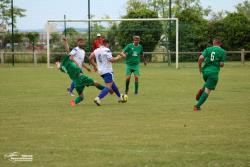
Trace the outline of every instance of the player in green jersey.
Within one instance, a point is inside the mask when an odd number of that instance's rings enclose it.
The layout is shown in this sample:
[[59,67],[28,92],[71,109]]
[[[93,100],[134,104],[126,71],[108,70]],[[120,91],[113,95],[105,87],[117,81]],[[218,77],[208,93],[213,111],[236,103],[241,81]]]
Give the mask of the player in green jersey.
[[204,86],[200,89],[199,90],[196,96],[197,103],[194,107],[194,111],[196,112],[201,109],[201,105],[205,102],[209,95],[212,89],[214,91],[218,81],[218,76],[220,69],[220,67],[223,67],[226,54],[224,49],[220,48],[221,44],[220,40],[214,38],[213,42],[213,46],[205,49],[200,56],[198,61],[199,69],[203,76],[203,78],[205,82]]
[[79,96],[74,100],[71,100],[70,102],[71,106],[74,106],[82,101],[84,97],[83,92],[85,86],[96,86],[97,89],[101,90],[105,88],[104,86],[94,81],[93,79],[82,73],[82,69],[73,61],[70,59],[70,55],[65,54],[62,58],[61,64],[60,62],[56,62],[56,64],[57,68],[61,70],[63,72],[67,73],[70,78],[75,84],[75,88]]
[[121,55],[127,59],[125,59],[126,67],[126,83],[125,94],[128,94],[129,86],[131,75],[133,73],[134,73],[135,83],[135,94],[138,94],[139,81],[140,71],[140,66],[139,66],[141,58],[142,58],[145,66],[147,64],[145,58],[144,59],[143,49],[142,45],[139,44],[140,40],[140,37],[138,36],[133,36],[133,43],[128,44],[123,50],[121,54]]

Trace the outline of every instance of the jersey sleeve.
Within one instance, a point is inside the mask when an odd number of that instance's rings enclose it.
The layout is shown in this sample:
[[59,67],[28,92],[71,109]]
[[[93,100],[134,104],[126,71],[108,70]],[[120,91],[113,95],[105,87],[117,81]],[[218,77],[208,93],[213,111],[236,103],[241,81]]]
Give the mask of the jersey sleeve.
[[206,53],[208,52],[206,48],[202,53],[202,55],[205,59],[206,58],[208,54]]
[[76,48],[72,49],[72,51],[70,53],[70,55],[75,56],[77,52]]
[[129,45],[127,45],[123,50],[124,53],[128,53],[129,49]]
[[97,49],[96,49],[93,51],[95,56],[97,53]]
[[227,52],[223,51],[220,61],[220,62],[224,62],[226,57],[226,53]]

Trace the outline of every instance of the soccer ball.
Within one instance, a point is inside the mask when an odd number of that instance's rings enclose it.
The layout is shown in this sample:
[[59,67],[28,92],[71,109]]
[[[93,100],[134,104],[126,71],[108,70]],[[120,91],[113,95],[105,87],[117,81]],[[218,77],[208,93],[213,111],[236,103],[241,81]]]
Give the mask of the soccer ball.
[[125,94],[121,94],[122,102],[125,103],[128,101],[128,96]]

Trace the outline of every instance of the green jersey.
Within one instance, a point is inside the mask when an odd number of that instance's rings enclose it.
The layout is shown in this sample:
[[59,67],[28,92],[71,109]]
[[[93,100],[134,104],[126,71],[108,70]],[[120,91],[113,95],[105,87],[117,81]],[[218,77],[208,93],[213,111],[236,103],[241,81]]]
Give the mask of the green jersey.
[[123,51],[126,55],[126,61],[125,61],[127,65],[132,65],[130,66],[138,65],[140,62],[140,57],[143,53],[143,47],[139,44],[138,46],[134,46],[134,44],[132,43],[130,44],[128,44],[123,50]]
[[79,77],[82,72],[82,69],[75,64],[71,59],[70,61],[70,57],[69,55],[65,55],[62,60],[61,64],[61,68],[60,69],[64,72],[68,74],[71,79],[72,80],[74,81],[75,80]]
[[205,59],[202,68],[202,72],[206,72],[217,73],[220,71],[220,62],[224,62],[226,53],[225,54],[225,50],[218,46],[213,46],[205,49],[202,53]]

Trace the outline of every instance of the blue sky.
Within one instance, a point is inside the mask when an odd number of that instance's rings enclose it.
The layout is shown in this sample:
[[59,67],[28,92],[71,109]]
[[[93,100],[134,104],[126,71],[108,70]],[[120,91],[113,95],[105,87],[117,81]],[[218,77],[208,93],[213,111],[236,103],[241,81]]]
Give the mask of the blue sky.
[[[14,6],[18,6],[18,7],[26,9],[26,17],[18,19],[17,26],[18,29],[43,29],[45,26],[47,20],[63,19],[65,13],[68,19],[87,19],[87,15],[88,11],[87,8],[87,4],[88,0],[28,0],[14,0]],[[125,14],[126,8],[126,4],[127,0],[90,0],[91,4],[91,14],[95,15],[95,18],[101,18],[107,15],[113,18],[119,18]],[[233,11],[236,4],[243,2],[243,0],[201,0],[202,7],[206,7],[211,6],[213,11],[218,11],[222,10]]]

